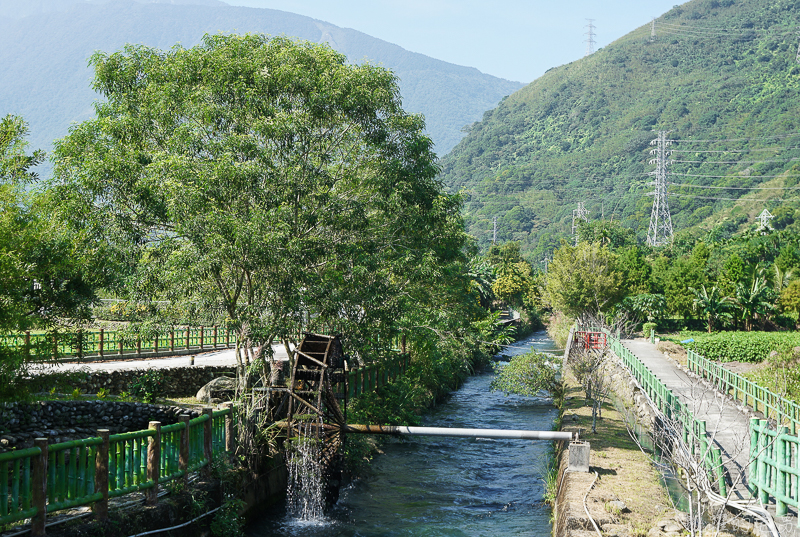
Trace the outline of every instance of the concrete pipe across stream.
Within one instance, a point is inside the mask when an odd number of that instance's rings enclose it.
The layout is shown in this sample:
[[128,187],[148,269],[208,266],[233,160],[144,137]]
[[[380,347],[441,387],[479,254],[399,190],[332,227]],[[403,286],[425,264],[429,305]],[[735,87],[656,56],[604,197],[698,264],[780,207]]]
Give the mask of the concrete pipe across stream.
[[388,426],[372,425],[360,425],[348,424],[344,430],[348,433],[375,434],[402,435],[433,436],[464,437],[502,439],[551,440],[575,440],[575,434],[571,432],[487,429],[448,428],[440,427]]

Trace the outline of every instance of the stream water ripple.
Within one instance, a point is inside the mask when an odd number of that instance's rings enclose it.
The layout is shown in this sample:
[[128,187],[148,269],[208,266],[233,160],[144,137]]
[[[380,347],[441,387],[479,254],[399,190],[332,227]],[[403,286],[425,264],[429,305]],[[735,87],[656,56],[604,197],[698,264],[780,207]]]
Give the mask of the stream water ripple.
[[[375,457],[370,467],[370,475],[343,488],[338,503],[324,519],[313,523],[303,523],[288,516],[285,504],[275,506],[247,528],[248,537],[286,536],[303,537],[446,537],[458,536],[481,537],[510,536],[547,537],[551,534],[550,509],[543,503],[544,487],[542,479],[550,449],[550,442],[503,439],[423,437],[405,437],[401,439],[390,439],[380,447],[385,454]],[[451,427],[550,430],[558,413],[548,399],[504,395],[490,392],[489,386],[494,373],[484,372],[473,376],[445,402],[426,415],[422,425]],[[507,349],[502,353],[509,356],[522,353],[531,348],[552,350],[556,344],[543,332],[539,332]]]

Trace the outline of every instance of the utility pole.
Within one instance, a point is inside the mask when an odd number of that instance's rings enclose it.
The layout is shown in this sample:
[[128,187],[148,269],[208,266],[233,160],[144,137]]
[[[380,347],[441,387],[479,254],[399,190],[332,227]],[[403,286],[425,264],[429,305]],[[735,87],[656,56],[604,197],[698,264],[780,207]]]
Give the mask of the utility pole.
[[497,216],[493,216],[493,234],[492,245],[496,244],[497,238]]
[[589,211],[585,209],[584,202],[578,202],[578,208],[573,210],[572,225],[572,229],[571,234],[575,236],[575,244],[577,247],[578,241],[578,237],[576,234],[577,229],[578,221],[582,220],[588,222],[588,215]]
[[651,23],[651,29],[650,42],[654,42],[656,39],[656,19],[657,18],[653,17]]
[[586,44],[586,48],[585,57],[591,54],[595,51],[594,47],[596,43],[594,38],[596,37],[594,33],[595,27],[593,23],[595,19],[585,19],[589,22],[587,26],[588,30],[584,35],[587,35]]
[[656,170],[648,174],[655,176],[655,181],[650,183],[654,187],[654,192],[650,193],[654,197],[647,238],[647,243],[652,246],[659,246],[672,243],[673,229],[667,200],[666,181],[667,174],[666,169],[669,162],[668,157],[670,152],[665,148],[672,143],[666,139],[667,131],[658,131],[658,139],[651,141],[651,145],[657,145],[657,148],[649,152],[657,156],[648,163],[656,165]]

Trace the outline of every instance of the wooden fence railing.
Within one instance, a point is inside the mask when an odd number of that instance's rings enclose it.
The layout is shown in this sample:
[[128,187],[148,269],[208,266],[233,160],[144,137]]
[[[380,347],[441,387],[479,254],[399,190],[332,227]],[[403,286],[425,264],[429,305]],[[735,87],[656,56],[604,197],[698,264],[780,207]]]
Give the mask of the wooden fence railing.
[[108,498],[143,490],[150,505],[156,503],[159,485],[177,479],[186,479],[189,473],[203,468],[207,473],[213,454],[232,450],[232,408],[214,411],[208,407],[201,416],[192,419],[185,414],[178,423],[163,426],[158,422],[151,422],[149,429],[113,435],[106,430],[99,430],[96,437],[48,445],[47,439],[35,439],[35,447],[0,454],[0,524],[8,524],[31,518],[31,534],[37,537],[45,534],[45,521],[48,514],[75,506],[92,504],[96,517],[106,519],[108,512]]

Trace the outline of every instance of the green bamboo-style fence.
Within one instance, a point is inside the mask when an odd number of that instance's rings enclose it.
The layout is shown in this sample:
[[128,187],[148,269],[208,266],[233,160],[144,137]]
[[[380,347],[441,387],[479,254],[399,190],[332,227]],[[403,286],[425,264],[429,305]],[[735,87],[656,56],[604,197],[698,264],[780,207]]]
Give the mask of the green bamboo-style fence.
[[792,434],[797,434],[800,427],[800,405],[777,394],[725,368],[722,364],[709,360],[693,351],[688,349],[688,366],[690,370],[708,381],[723,393],[763,414],[766,418],[774,420],[781,426],[786,425]]
[[151,339],[126,340],[119,331],[95,330],[81,330],[43,334],[27,332],[15,334],[0,334],[0,346],[21,350],[32,359],[112,358],[132,355],[141,356],[163,354],[174,352],[211,350],[219,348],[230,348],[236,344],[236,334],[232,331],[215,326],[207,327],[193,327],[187,326],[174,328]]
[[405,373],[410,363],[410,355],[406,353],[400,353],[393,357],[379,363],[375,363],[359,368],[354,368],[346,372],[346,383],[344,387],[339,386],[340,391],[346,390],[347,399],[352,399],[362,394],[372,392],[394,380]]
[[[750,418],[750,460],[748,470],[748,480],[753,494],[763,504],[769,503],[771,495],[775,500],[777,516],[785,516],[788,512],[788,506],[800,507],[800,495],[797,490],[800,483],[800,439],[795,435],[790,434],[788,428],[784,426],[777,430],[771,428],[769,421],[757,418]],[[800,518],[797,525],[800,526]]]
[[31,518],[31,533],[37,537],[44,534],[46,514],[90,503],[99,519],[107,518],[108,498],[143,490],[149,503],[156,503],[158,485],[177,479],[186,479],[191,472],[202,469],[207,472],[213,454],[232,450],[232,408],[213,411],[208,407],[201,416],[193,419],[183,415],[178,423],[163,426],[158,422],[151,422],[148,430],[109,435],[108,430],[99,430],[96,437],[49,445],[46,439],[37,439],[35,447],[0,454],[0,524],[8,524]]
[[[700,458],[709,476],[715,479],[720,496],[727,496],[727,486],[720,448],[714,444],[708,433],[706,422],[697,419],[687,405],[680,401],[658,377],[654,375],[646,365],[640,361],[638,357],[623,345],[619,339],[605,330],[601,330],[606,333],[608,343],[613,351],[622,361],[631,374],[660,411],[675,423],[681,427],[684,444],[689,448],[693,456]],[[596,327],[588,330],[600,332]]]
[[[800,439],[797,432],[800,427],[800,406],[757,384],[688,349],[688,365],[690,370],[708,381],[721,392],[763,414],[766,419],[751,418],[749,426],[750,438],[750,456],[748,470],[748,483],[752,494],[765,504],[769,503],[771,497],[775,499],[777,516],[786,516],[789,505],[800,509]],[[778,426],[777,431],[771,424],[772,419]]]

